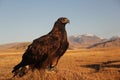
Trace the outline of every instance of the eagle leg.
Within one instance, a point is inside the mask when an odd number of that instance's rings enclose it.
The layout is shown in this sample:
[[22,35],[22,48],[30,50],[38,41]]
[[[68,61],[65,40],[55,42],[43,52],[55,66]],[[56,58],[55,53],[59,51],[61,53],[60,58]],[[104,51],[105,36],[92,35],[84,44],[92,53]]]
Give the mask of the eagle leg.
[[53,65],[53,66],[46,67],[48,68],[46,69],[48,73],[49,72],[57,72],[57,67]]

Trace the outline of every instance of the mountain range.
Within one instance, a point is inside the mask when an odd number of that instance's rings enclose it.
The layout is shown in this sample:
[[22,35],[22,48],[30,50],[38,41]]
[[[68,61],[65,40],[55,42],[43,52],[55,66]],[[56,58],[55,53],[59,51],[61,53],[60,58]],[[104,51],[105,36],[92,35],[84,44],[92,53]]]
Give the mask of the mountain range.
[[102,42],[94,44],[88,47],[89,48],[111,48],[109,47],[114,48],[120,48],[120,37],[113,37],[108,40],[103,42]]
[[70,36],[68,39],[70,44],[69,49],[73,49],[86,48],[94,44],[101,43],[107,41],[107,39],[104,39],[92,34],[82,34],[84,35]]
[[[69,49],[72,49],[70,50],[74,49],[89,48],[99,48],[114,47],[120,47],[120,37],[118,36],[113,36],[112,38],[108,39],[104,39],[92,34],[82,34],[84,35],[79,35],[75,36],[77,35],[70,36],[68,37],[69,45]],[[12,43],[0,45],[0,49],[10,49],[21,50],[25,50],[27,47],[31,42],[14,42],[16,43]]]
[[23,50],[27,49],[27,46],[32,42],[16,42],[12,43],[4,44],[0,45],[0,50]]

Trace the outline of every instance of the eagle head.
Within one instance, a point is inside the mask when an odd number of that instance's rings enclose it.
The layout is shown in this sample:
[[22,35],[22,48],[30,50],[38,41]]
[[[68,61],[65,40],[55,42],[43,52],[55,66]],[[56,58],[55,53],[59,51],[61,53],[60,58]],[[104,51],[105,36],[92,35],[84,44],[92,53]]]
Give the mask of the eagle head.
[[60,19],[59,17],[57,21],[62,23],[65,24],[70,23],[70,20],[68,18],[64,17],[60,17]]

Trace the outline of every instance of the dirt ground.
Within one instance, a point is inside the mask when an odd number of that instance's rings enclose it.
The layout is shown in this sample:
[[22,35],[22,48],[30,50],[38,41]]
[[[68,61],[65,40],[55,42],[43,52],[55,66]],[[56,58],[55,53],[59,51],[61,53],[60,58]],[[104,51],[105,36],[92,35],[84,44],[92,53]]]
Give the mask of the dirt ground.
[[12,78],[13,74],[11,73],[12,69],[15,65],[21,61],[21,58],[23,51],[18,51],[20,52],[15,51],[15,52],[0,51],[0,80],[120,80],[120,48],[108,48],[104,49],[88,49],[72,50],[68,50],[65,54],[60,60],[57,66],[57,72],[52,72],[40,71],[36,70],[32,72],[33,71],[29,71],[26,75],[21,78],[17,78],[19,77]]

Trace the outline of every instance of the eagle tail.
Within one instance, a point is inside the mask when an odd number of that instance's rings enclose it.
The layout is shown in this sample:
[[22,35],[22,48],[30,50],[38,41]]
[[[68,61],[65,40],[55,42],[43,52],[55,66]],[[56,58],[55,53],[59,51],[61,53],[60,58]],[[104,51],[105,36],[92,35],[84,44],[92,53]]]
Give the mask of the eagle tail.
[[13,68],[12,73],[16,72],[20,67],[24,66],[22,62],[20,63]]

